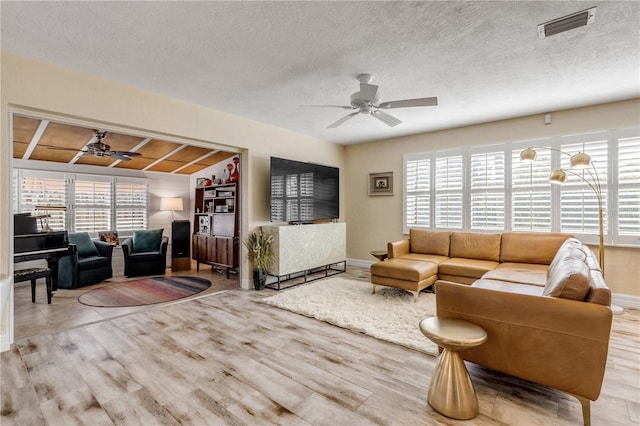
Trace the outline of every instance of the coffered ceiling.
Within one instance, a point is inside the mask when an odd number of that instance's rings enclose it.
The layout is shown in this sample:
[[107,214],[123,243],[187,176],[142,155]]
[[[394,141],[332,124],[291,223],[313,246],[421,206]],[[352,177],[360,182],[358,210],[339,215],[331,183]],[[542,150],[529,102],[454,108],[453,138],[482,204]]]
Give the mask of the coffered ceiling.
[[[72,1],[0,1],[1,49],[224,112],[336,143],[351,144],[640,97],[639,61],[640,57],[640,1],[551,1]],[[392,128],[367,114],[358,114],[336,129],[327,126],[350,112],[339,108],[304,108],[310,104],[349,106],[350,96],[358,90],[357,74],[372,73],[382,101],[438,96],[438,106],[393,109],[393,115],[403,122]],[[593,24],[539,39],[538,25],[596,6]]]
[[123,151],[139,153],[140,156],[132,157],[128,162],[110,157],[99,157],[83,153],[88,143],[95,141],[94,133],[95,129],[86,128],[17,115],[13,116],[13,156],[16,159],[48,161],[70,164],[101,166],[117,169],[125,169],[190,175],[233,156],[232,153],[157,139],[107,132],[103,142],[109,145],[111,151]]

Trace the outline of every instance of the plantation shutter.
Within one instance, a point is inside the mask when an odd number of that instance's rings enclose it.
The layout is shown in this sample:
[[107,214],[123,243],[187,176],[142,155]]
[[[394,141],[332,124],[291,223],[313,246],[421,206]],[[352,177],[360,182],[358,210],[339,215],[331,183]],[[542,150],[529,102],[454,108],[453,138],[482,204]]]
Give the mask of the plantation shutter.
[[[20,182],[19,208],[18,212],[25,213],[30,212],[33,214],[49,214],[48,223],[51,228],[56,231],[66,230],[66,211],[35,211],[35,207],[48,205],[57,206],[63,206],[67,207],[67,186],[64,173],[48,172],[42,172],[27,170],[23,170]],[[40,228],[47,221],[43,219],[38,222]]]
[[111,229],[112,194],[111,179],[108,177],[81,175],[77,175],[74,185],[75,208],[74,212],[75,222],[75,232],[83,231],[88,232],[106,231]]
[[[617,178],[618,184],[618,235],[622,237],[627,236],[635,236],[637,244],[637,238],[640,238],[640,137],[636,136],[631,136],[618,139],[618,174]],[[629,242],[633,242],[631,238]]]
[[147,228],[148,194],[146,180],[142,179],[124,178],[116,178],[116,202],[115,206],[116,210],[116,230],[121,233],[126,233]]
[[463,223],[463,159],[462,154],[435,158],[435,228],[462,229]]
[[470,160],[470,181],[471,197],[470,201],[471,229],[498,230],[504,229],[505,193],[505,154],[503,150],[498,152],[492,152],[472,154]]
[[521,149],[512,149],[511,183],[512,181],[511,212],[512,231],[551,231],[551,185],[548,180],[551,169],[551,150],[536,147],[537,159],[533,162],[524,162],[520,160]]
[[405,163],[405,200],[404,204],[405,208],[405,228],[418,227],[430,227],[431,216],[430,212],[431,208],[430,202],[431,198],[431,157],[422,158],[407,159]]
[[[579,234],[599,234],[598,203],[595,192],[583,179],[591,183],[597,174],[592,167],[585,169],[570,169],[570,155],[561,155],[561,166],[562,170],[568,170],[566,183],[561,186],[561,231]],[[603,211],[607,212],[607,195],[606,191],[607,179],[607,162],[608,158],[606,138],[594,140],[581,142],[563,143],[560,148],[561,151],[572,153],[585,152],[589,154],[593,165],[595,166],[602,190]],[[607,233],[608,217],[604,214],[604,233]]]

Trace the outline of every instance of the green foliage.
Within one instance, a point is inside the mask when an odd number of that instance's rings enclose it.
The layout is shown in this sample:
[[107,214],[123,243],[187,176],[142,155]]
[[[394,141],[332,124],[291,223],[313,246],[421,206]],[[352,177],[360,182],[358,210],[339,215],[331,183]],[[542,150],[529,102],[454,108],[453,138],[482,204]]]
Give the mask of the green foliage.
[[253,267],[263,271],[267,271],[274,261],[273,244],[273,239],[272,235],[267,234],[261,229],[250,234],[243,242],[248,251],[249,260],[253,263]]

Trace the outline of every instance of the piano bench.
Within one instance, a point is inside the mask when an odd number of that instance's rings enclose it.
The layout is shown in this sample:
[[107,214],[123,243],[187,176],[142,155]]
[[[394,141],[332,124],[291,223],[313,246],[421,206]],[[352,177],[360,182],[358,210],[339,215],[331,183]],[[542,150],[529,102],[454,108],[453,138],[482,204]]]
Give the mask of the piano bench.
[[14,270],[14,283],[26,281],[31,281],[32,303],[35,303],[35,292],[36,280],[39,278],[45,278],[48,304],[51,304],[52,290],[52,271],[48,268],[26,268],[28,269]]

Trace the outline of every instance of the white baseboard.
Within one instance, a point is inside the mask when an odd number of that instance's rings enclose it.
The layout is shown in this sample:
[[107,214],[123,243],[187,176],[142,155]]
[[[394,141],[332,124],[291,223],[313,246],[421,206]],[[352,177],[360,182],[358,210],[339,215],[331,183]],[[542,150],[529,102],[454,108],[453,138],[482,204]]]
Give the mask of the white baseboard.
[[612,293],[612,303],[621,307],[624,308],[640,309],[640,297],[631,295],[616,293]]
[[372,264],[376,263],[378,261],[372,261],[357,259],[353,259],[349,258],[345,261],[347,262],[347,266],[353,266],[369,268]]
[[[640,309],[640,296],[626,295],[628,294],[612,293],[612,304],[617,305],[624,308]],[[347,258],[347,266],[354,266],[368,268],[378,261],[371,261],[367,260]]]
[[10,339],[8,334],[2,334],[4,335],[0,335],[0,352],[4,352],[9,350],[11,344]]

